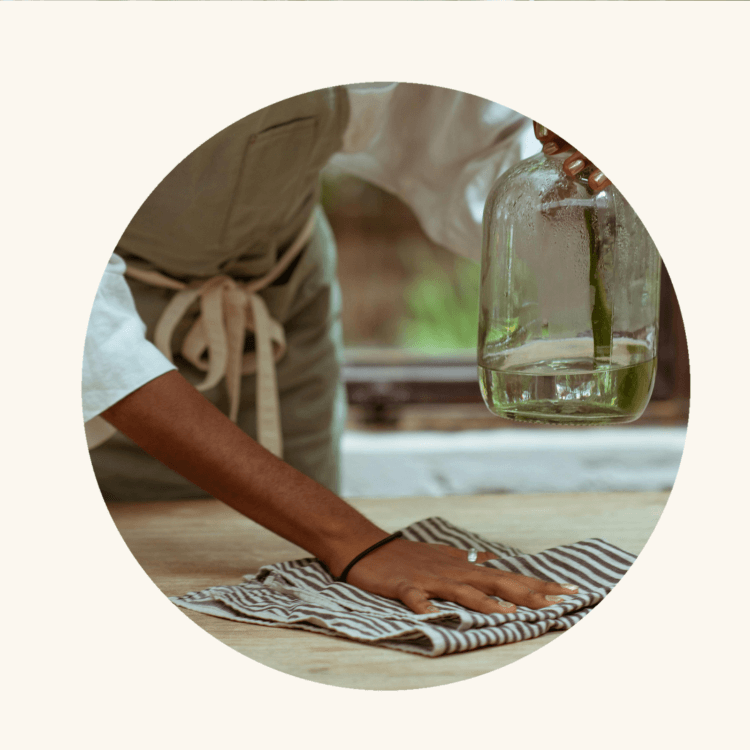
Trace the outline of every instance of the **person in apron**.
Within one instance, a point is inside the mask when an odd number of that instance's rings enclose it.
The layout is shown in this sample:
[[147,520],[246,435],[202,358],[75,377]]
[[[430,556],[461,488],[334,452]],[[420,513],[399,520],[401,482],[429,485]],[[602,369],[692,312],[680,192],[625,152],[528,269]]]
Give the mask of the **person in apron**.
[[[336,276],[336,247],[328,222],[317,205],[320,171],[339,148],[348,117],[347,97],[342,89],[312,92],[276,104],[238,121],[203,144],[166,177],[138,211],[118,243],[117,252],[128,265],[128,283],[150,341],[176,293],[188,285],[196,289],[220,277],[230,277],[241,287],[256,281],[254,294],[284,332],[273,342],[275,378],[271,380],[262,400],[270,409],[271,422],[279,409],[280,425],[271,425],[263,443],[286,461],[336,493],[339,486],[339,445],[347,408],[339,373],[342,356],[341,296]],[[123,433],[108,431],[99,423],[100,434],[109,437],[90,453],[95,475],[105,499],[166,499],[205,497],[207,493],[149,456]],[[202,393],[250,435],[258,439],[257,376],[252,365],[233,395],[226,392],[226,366]],[[206,379],[201,360],[205,352],[184,353],[186,337],[205,307],[206,296],[198,297],[174,323],[161,351],[173,358],[181,374],[196,387]],[[253,357],[256,335],[242,330],[242,355]],[[291,261],[276,278],[266,279],[280,261]],[[214,296],[224,301],[226,292]]]
[[[319,558],[336,579],[400,601],[417,614],[439,611],[429,599],[447,599],[484,613],[512,613],[517,603],[537,609],[558,602],[576,588],[476,566],[493,555],[403,540],[380,529],[338,497],[340,440],[345,414],[344,392],[338,376],[342,358],[341,297],[335,274],[335,244],[318,202],[320,169],[337,153],[367,141],[384,162],[393,157],[397,173],[416,153],[403,131],[404,115],[414,114],[409,98],[416,93],[426,123],[456,103],[456,92],[419,87],[389,84],[360,96],[342,87],[312,92],[280,102],[243,118],[204,143],[175,168],[150,195],[124,232],[97,293],[84,352],[84,415],[94,471],[105,499],[156,499],[213,496]],[[477,180],[488,189],[500,169],[514,158],[496,147],[503,140],[490,128],[480,156],[465,170],[450,152],[464,131],[460,118],[453,134],[449,123],[438,130],[448,142],[425,150],[425,162],[410,165],[425,181],[460,183],[462,173],[469,175],[463,192],[477,195]],[[418,181],[396,178],[393,188],[414,185],[413,207],[421,205],[428,217],[425,225],[453,230],[431,193]],[[390,97],[392,138],[402,138],[401,148],[391,148],[380,132],[386,128],[372,104],[381,92]],[[387,172],[372,170],[373,160],[357,156],[350,171],[370,174],[372,180],[389,189]],[[511,135],[524,119],[512,112],[503,127]],[[486,131],[492,117],[472,117]],[[350,124],[354,104],[360,119]],[[465,215],[475,223],[476,206]],[[409,137],[419,138],[420,124]]]

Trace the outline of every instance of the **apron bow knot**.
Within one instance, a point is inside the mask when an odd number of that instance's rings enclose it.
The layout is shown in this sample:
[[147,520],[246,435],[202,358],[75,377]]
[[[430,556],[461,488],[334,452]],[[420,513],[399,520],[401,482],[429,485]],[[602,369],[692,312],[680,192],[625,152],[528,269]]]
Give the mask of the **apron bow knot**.
[[[314,228],[316,216],[314,211],[298,236],[269,272],[263,278],[247,283],[239,283],[228,275],[220,275],[187,284],[165,276],[157,271],[128,266],[126,275],[152,285],[177,290],[161,315],[154,330],[154,345],[173,362],[172,340],[177,326],[194,304],[198,301],[200,309],[181,346],[180,354],[198,369],[206,373],[204,380],[195,387],[200,391],[210,390],[225,379],[230,405],[228,417],[235,423],[238,417],[242,376],[256,373],[257,440],[268,450],[281,458],[283,450],[278,391],[275,365],[286,353],[286,341],[283,326],[271,316],[263,298],[257,293],[281,275],[309,241]],[[255,352],[244,352],[246,332],[254,333]]]

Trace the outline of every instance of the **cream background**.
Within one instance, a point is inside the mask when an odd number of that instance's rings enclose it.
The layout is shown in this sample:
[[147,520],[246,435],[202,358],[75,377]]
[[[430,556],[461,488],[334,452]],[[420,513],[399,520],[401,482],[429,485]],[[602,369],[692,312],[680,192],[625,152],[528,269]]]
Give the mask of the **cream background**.
[[[0,245],[3,251],[5,493],[3,519],[5,735],[13,748],[131,748],[252,746],[336,748],[512,746],[579,748],[582,742],[617,747],[722,747],[743,736],[745,638],[740,631],[719,637],[719,624],[744,631],[747,609],[743,560],[746,543],[746,431],[741,377],[747,360],[744,326],[748,281],[744,136],[747,5],[738,3],[547,5],[522,3],[422,4],[183,3],[176,13],[174,3],[4,3],[0,11],[0,61],[4,75]],[[80,412],[80,365],[87,315],[110,249],[151,187],[199,142],[250,111],[313,87],[367,80],[403,80],[454,87],[498,101],[548,124],[585,150],[630,199],[664,255],[683,307],[690,349],[694,400],[683,463],[670,504],[645,551],[613,596],[567,635],[519,663],[469,682],[402,694],[351,691],[311,684],[263,668],[203,634],[163,597],[129,554],[102,504],[88,461]],[[710,611],[716,604],[738,607],[732,618]]]

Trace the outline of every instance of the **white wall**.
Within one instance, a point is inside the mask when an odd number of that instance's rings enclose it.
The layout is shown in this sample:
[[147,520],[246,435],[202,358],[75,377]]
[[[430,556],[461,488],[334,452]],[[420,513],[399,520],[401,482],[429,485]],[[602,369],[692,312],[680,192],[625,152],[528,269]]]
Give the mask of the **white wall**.
[[349,432],[345,434],[342,449],[342,495],[346,497],[427,496],[509,492],[642,491],[671,489],[682,454],[686,431],[685,427],[593,428],[475,431],[448,433],[423,432],[411,433],[377,433]]

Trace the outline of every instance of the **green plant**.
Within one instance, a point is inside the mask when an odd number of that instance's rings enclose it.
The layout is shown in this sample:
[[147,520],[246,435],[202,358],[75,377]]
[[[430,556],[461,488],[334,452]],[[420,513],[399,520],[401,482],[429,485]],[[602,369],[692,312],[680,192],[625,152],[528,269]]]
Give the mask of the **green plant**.
[[411,253],[406,264],[416,269],[416,275],[406,288],[406,305],[409,315],[399,324],[398,341],[401,346],[434,353],[476,347],[480,268],[476,263],[457,257],[449,268],[436,261],[433,252]]
[[595,359],[608,361],[611,356],[612,328],[611,309],[602,277],[600,263],[602,252],[602,245],[599,232],[597,218],[592,209],[588,208],[583,211],[589,239],[590,262],[589,267],[589,282],[594,290],[594,297],[591,316]]

